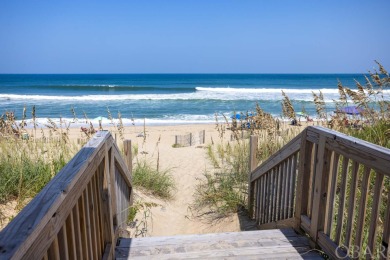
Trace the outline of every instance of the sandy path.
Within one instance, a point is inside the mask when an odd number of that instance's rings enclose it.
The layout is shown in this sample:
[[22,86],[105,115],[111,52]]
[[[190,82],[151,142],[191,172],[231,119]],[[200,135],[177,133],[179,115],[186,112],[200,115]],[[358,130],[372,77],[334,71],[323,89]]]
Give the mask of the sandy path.
[[[155,236],[217,232],[234,231],[238,231],[239,229],[237,216],[232,216],[216,224],[202,223],[199,218],[194,218],[189,207],[193,202],[193,196],[198,178],[202,178],[205,170],[211,168],[204,148],[211,140],[211,136],[214,141],[218,141],[218,134],[215,130],[213,125],[192,125],[188,126],[182,126],[146,127],[146,141],[144,142],[142,137],[137,137],[144,129],[140,127],[126,129],[125,137],[131,139],[133,145],[138,145],[139,153],[146,152],[148,155],[139,155],[140,157],[153,158],[153,163],[156,163],[158,154],[159,153],[161,169],[169,169],[175,180],[177,188],[174,194],[174,198],[169,201],[163,201],[147,195],[140,191],[136,191],[136,198],[149,202],[154,202],[160,205],[152,209],[152,221],[148,221],[148,236]],[[173,148],[172,146],[175,142],[175,135],[183,135],[191,132],[196,133],[203,130],[206,132],[206,145],[197,145],[189,147]],[[143,216],[136,215],[138,219]]]

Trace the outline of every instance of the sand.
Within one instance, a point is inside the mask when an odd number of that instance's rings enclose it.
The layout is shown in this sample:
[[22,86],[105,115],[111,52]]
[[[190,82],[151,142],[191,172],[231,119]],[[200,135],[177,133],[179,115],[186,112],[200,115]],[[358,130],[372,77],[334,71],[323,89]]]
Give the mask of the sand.
[[[149,195],[141,190],[135,190],[135,200],[158,203],[158,206],[151,209],[152,216],[148,219],[146,236],[163,236],[185,234],[194,234],[216,232],[240,231],[238,218],[236,214],[230,216],[217,222],[211,223],[196,217],[197,212],[193,211],[191,205],[193,203],[195,187],[199,179],[202,179],[205,170],[210,169],[211,165],[207,157],[205,148],[208,144],[221,142],[214,125],[202,125],[149,126],[146,127],[146,138],[140,137],[143,133],[143,127],[130,127],[125,129],[125,138],[132,140],[132,145],[137,145],[139,149],[139,158],[144,157],[151,160],[153,163],[157,163],[157,158],[159,155],[159,165],[160,169],[168,169],[174,178],[177,188],[172,199],[168,201],[161,200]],[[172,146],[175,142],[175,135],[185,135],[190,133],[197,134],[205,129],[205,144],[194,144],[193,146],[176,148]],[[143,226],[143,215],[139,213],[136,217],[139,225]]]

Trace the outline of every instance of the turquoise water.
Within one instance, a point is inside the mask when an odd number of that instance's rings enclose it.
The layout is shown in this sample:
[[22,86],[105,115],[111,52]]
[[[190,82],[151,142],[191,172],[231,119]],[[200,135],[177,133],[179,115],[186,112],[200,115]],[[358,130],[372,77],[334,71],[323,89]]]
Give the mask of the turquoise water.
[[108,117],[108,108],[115,119],[120,111],[124,124],[131,124],[133,119],[136,124],[143,123],[144,117],[147,124],[166,124],[214,122],[215,114],[230,116],[234,111],[239,112],[253,111],[257,103],[266,111],[276,116],[281,116],[281,90],[284,90],[292,101],[296,111],[301,111],[302,107],[315,118],[315,110],[311,91],[317,92],[321,90],[324,94],[329,112],[333,110],[333,100],[338,98],[337,83],[339,79],[346,86],[354,88],[356,79],[363,84],[365,80],[363,74],[73,74],[51,75],[13,75],[1,74],[0,79],[0,115],[6,111],[13,111],[20,120],[24,106],[27,108],[27,117],[31,118],[31,108],[35,105],[37,117],[44,121],[48,118],[57,119],[61,117],[72,121],[73,115],[71,111],[72,106],[76,113],[76,117],[81,121],[84,111],[90,120],[100,116]]

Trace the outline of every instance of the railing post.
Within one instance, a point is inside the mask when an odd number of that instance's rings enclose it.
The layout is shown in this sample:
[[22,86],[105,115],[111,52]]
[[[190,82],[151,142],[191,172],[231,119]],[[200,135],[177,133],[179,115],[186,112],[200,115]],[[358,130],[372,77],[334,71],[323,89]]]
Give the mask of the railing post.
[[326,214],[326,193],[328,185],[329,173],[331,157],[331,151],[328,151],[325,146],[326,144],[326,135],[320,135],[318,147],[318,151],[316,155],[316,170],[314,178],[314,194],[312,199],[313,201],[310,230],[310,236],[313,242],[317,245],[317,235],[319,230],[324,230],[324,226]]
[[296,197],[294,229],[298,231],[301,229],[301,215],[307,213],[308,197],[309,184],[310,176],[310,166],[311,152],[312,144],[307,141],[307,128],[301,134],[301,142],[299,154],[299,161],[297,181],[296,190]]
[[254,195],[253,191],[254,185],[251,181],[251,176],[252,172],[256,169],[258,163],[256,155],[256,153],[258,146],[258,137],[254,135],[250,135],[250,143],[249,164],[248,185],[248,207],[249,215],[252,219],[253,215]]
[[104,171],[103,169],[103,187],[102,185],[101,190],[103,197],[103,201],[104,207],[103,205],[105,231],[104,238],[105,244],[106,242],[105,254],[107,254],[109,259],[113,259],[115,252],[115,235],[113,219],[115,214],[113,205],[115,205],[115,196],[114,191],[112,187],[114,179],[113,177],[114,173],[112,172],[114,161],[109,157],[113,158],[112,149],[110,154],[110,148],[105,143]]
[[[124,144],[125,160],[126,164],[130,174],[130,180],[132,180],[132,151],[131,140],[124,140]],[[129,206],[131,206],[133,203],[133,191],[131,187],[129,202]]]

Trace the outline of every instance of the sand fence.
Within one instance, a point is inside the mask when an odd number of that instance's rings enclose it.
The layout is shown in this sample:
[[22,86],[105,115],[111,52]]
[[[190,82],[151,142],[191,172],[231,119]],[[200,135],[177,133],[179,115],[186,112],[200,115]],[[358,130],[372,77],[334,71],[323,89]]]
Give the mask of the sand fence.
[[176,135],[175,138],[175,145],[185,147],[194,145],[203,144],[205,143],[205,130],[203,130],[196,133],[189,133],[185,135]]

